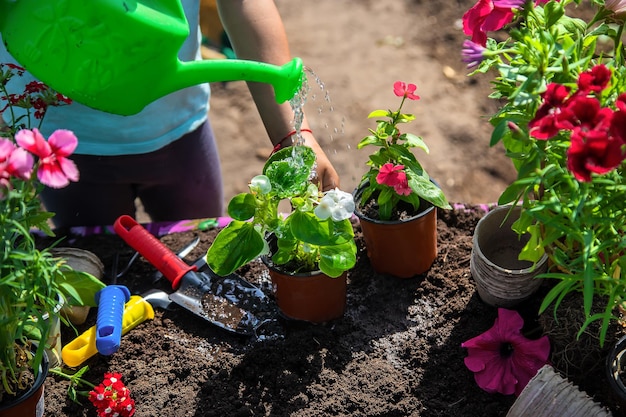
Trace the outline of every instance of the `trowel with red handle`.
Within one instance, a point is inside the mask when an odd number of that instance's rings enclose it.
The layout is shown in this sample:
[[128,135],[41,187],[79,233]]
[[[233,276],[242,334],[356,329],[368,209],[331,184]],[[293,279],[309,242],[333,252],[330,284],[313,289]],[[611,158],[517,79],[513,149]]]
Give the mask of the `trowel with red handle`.
[[257,330],[261,327],[276,320],[278,316],[275,305],[263,291],[237,274],[232,274],[222,277],[215,274],[208,268],[204,271],[199,271],[196,265],[187,264],[133,218],[124,214],[118,218],[114,224],[114,230],[121,238],[154,266],[171,282],[174,292],[169,295],[170,300],[213,324],[230,332],[249,336],[258,335]]

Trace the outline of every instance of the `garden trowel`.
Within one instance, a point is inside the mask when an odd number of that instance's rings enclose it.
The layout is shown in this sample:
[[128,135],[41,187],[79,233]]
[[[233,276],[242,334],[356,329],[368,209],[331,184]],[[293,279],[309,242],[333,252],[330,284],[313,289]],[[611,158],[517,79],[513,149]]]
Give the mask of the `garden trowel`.
[[186,263],[134,219],[124,214],[115,221],[114,230],[122,239],[151,263],[170,281],[175,292],[169,295],[170,300],[215,325],[234,333],[251,336],[259,336],[258,329],[275,321],[278,316],[275,305],[263,291],[236,274],[220,277],[207,268],[200,272],[196,264],[190,265]]

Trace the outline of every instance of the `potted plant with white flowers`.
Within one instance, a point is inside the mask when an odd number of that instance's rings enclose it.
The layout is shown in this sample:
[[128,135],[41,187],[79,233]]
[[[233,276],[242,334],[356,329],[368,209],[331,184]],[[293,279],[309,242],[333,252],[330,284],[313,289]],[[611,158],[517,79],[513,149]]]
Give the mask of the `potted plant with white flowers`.
[[[220,275],[227,275],[260,256],[268,266],[276,291],[276,298],[280,309],[287,317],[314,322],[323,322],[340,317],[345,310],[347,273],[356,263],[356,247],[351,219],[354,208],[352,195],[337,189],[321,192],[314,180],[315,154],[310,147],[297,145],[284,148],[274,153],[265,164],[261,175],[254,177],[249,184],[250,192],[238,194],[228,204],[228,215],[234,219],[228,226],[221,230],[207,252],[207,263],[214,272]],[[291,209],[291,213],[280,213],[278,204],[288,199]]]

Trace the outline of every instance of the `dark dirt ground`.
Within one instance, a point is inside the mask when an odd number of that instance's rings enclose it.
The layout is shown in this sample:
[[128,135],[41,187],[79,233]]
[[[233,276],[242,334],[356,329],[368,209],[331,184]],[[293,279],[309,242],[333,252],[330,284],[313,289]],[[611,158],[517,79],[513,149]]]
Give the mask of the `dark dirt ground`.
[[[461,0],[438,2],[419,0],[328,0],[310,1],[276,0],[288,30],[293,54],[298,56],[322,78],[332,98],[333,111],[324,110],[311,120],[315,132],[342,177],[342,185],[349,191],[363,171],[364,155],[354,152],[356,143],[367,133],[366,116],[372,109],[395,105],[389,88],[396,79],[417,83],[422,97],[415,132],[424,136],[432,151],[422,162],[452,202],[463,202],[470,208],[438,213],[439,257],[425,275],[405,280],[374,274],[364,253],[359,228],[355,225],[360,250],[358,264],[348,275],[347,309],[344,317],[324,325],[285,322],[285,339],[256,342],[226,333],[183,310],[157,311],[155,319],[142,324],[123,337],[121,349],[111,357],[97,356],[89,360],[88,380],[97,384],[105,371],[120,371],[137,402],[137,416],[417,416],[430,417],[505,416],[515,397],[488,394],[480,389],[462,361],[466,353],[460,344],[492,327],[497,310],[483,303],[477,295],[469,270],[472,232],[483,211],[470,204],[491,203],[514,177],[509,162],[497,148],[488,149],[489,126],[483,117],[492,113],[498,104],[488,99],[488,78],[468,78],[458,55],[464,36],[458,25],[461,16],[475,1]],[[246,133],[262,128],[241,82],[214,86],[211,114],[223,157],[227,197],[245,189],[247,181],[261,169],[268,139],[254,137]],[[613,406],[602,367],[607,349],[599,349],[593,334],[583,334],[583,340],[575,342],[576,329],[554,324],[550,316],[535,317],[545,285],[534,298],[518,308],[526,319],[528,336],[536,337],[550,328],[553,351],[551,359],[558,370],[604,405]],[[67,381],[51,376],[46,381],[46,416],[95,416],[95,410],[86,400],[79,406],[66,397]],[[70,244],[95,252],[109,268],[116,250],[124,263],[133,251],[115,236],[94,236],[72,240]],[[149,279],[155,270],[143,259],[133,266],[122,282],[136,295],[152,287]],[[215,235],[214,229],[166,236],[161,239],[175,251],[197,234],[202,238],[199,247],[186,259],[193,260],[205,251]],[[268,288],[268,279],[259,263],[240,272],[248,279]],[[572,299],[570,314],[577,314],[578,300]],[[250,150],[258,151],[258,161],[250,163]],[[96,320],[94,311],[80,332]],[[64,344],[75,335],[66,328]],[[157,286],[169,291],[165,281]]]
[[[399,279],[374,273],[365,254],[359,226],[355,224],[359,254],[357,266],[348,274],[347,309],[343,318],[324,324],[311,324],[281,320],[286,336],[281,339],[258,341],[228,333],[181,309],[170,311],[156,310],[155,319],[143,323],[123,336],[120,350],[111,356],[96,355],[85,363],[90,369],[84,377],[96,384],[106,371],[121,372],[136,401],[138,416],[417,416],[505,416],[515,397],[482,392],[463,363],[466,353],[460,344],[492,327],[497,311],[478,298],[469,270],[472,231],[484,211],[474,205],[469,208],[438,212],[438,258],[426,274],[409,279]],[[592,335],[572,344],[577,329],[560,325],[553,346],[552,363],[600,403],[612,406],[602,365],[607,349],[600,350]],[[66,397],[67,381],[50,375],[46,382],[46,416],[95,416],[94,408],[85,400],[78,406]],[[122,265],[134,252],[116,236],[100,235],[71,239],[71,245],[94,251],[109,268],[115,251],[120,252]],[[197,234],[202,242],[187,258],[190,262],[200,256],[213,239],[215,230],[168,234],[160,240],[176,251]],[[120,283],[127,285],[133,294],[139,294],[152,287],[151,280],[154,269],[141,257]],[[536,312],[546,283],[536,296],[518,307],[526,322],[525,333],[530,337],[538,337],[542,332]],[[269,279],[260,262],[239,271],[244,277],[267,290]],[[157,287],[169,291],[168,283],[161,280]],[[82,330],[95,321],[94,310]],[[66,343],[73,335],[67,328],[63,335]],[[549,314],[541,317],[549,324],[552,320]],[[579,344],[593,347],[579,350]]]

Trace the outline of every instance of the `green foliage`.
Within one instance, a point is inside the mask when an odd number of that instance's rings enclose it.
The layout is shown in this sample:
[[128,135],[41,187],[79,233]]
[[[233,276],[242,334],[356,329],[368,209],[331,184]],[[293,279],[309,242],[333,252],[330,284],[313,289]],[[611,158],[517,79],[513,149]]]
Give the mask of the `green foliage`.
[[[352,209],[346,212],[348,217],[337,219],[330,217],[320,218],[317,210],[325,197],[311,181],[316,156],[310,147],[298,146],[282,149],[271,156],[263,167],[263,175],[255,177],[250,184],[250,192],[235,196],[228,205],[228,213],[234,220],[220,232],[206,253],[207,264],[219,275],[227,275],[259,256],[269,254],[269,246],[266,239],[272,236],[276,239],[276,250],[272,255],[272,262],[278,265],[289,266],[294,269],[289,272],[306,272],[319,270],[332,277],[337,277],[356,264],[356,247],[352,225],[349,219]],[[287,216],[278,212],[278,204],[285,199],[289,201],[293,211]]]
[[[513,227],[519,234],[528,233],[531,237],[519,258],[535,262],[546,252],[553,268],[542,277],[557,281],[543,301],[540,311],[546,311],[552,304],[555,310],[570,292],[582,293],[585,320],[579,335],[595,320],[601,321],[600,343],[603,344],[609,322],[614,319],[614,308],[626,301],[626,282],[623,271],[626,264],[626,217],[623,209],[626,198],[626,185],[623,178],[624,163],[604,175],[593,174],[591,182],[578,181],[567,165],[572,133],[564,129],[548,140],[537,140],[530,135],[529,126],[542,102],[542,96],[550,83],[559,83],[575,91],[580,74],[599,64],[604,64],[613,72],[608,88],[597,95],[602,106],[615,109],[615,99],[625,90],[626,72],[623,63],[623,46],[621,37],[625,22],[604,7],[604,2],[593,1],[598,7],[595,17],[589,22],[567,16],[567,11],[581,1],[564,0],[547,2],[542,8],[529,1],[516,12],[509,39],[499,43],[492,39],[488,39],[481,63],[472,74],[495,72],[491,97],[500,101],[501,107],[489,120],[494,127],[490,145],[502,143],[517,172],[517,179],[504,190],[499,199],[500,204],[520,204],[523,209],[522,217]],[[606,303],[603,312],[592,312],[593,302],[598,299]]]
[[[428,153],[429,149],[422,138],[409,132],[401,132],[397,125],[404,123],[409,123],[416,119],[413,114],[402,113],[402,107],[406,99],[416,100],[420,98],[411,93],[405,93],[404,97],[397,93],[394,86],[394,92],[403,98],[397,111],[385,110],[374,110],[367,117],[376,119],[376,129],[369,129],[371,134],[363,138],[358,145],[358,150],[370,145],[379,149],[370,154],[368,163],[369,169],[363,176],[359,188],[363,190],[360,199],[359,204],[363,205],[375,197],[378,207],[378,215],[381,220],[390,220],[394,208],[402,201],[410,204],[417,213],[420,208],[420,201],[425,200],[438,207],[445,208],[451,208],[441,189],[431,182],[429,176],[410,149],[416,148]],[[398,186],[379,181],[378,176],[382,167],[389,163],[398,168],[402,177],[398,182]]]

